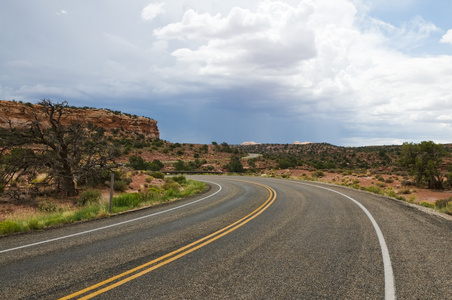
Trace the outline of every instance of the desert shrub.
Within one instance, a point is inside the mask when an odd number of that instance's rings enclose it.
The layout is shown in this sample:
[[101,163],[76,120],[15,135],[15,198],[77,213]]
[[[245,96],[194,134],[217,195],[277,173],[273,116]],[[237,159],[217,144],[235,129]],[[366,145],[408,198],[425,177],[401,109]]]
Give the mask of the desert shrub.
[[385,192],[385,194],[386,196],[398,199],[399,198],[398,196],[392,187],[388,188]]
[[135,155],[131,155],[129,158],[129,166],[134,169],[137,170],[145,170],[149,169],[149,163],[146,161],[140,156]]
[[[133,178],[132,180],[132,175],[128,176],[126,176],[121,178],[120,181],[122,181],[126,183],[128,186],[131,182],[132,184]],[[135,173],[135,175],[137,174],[139,173]]]
[[165,177],[164,173],[160,172],[147,172],[148,175],[153,177],[155,178],[162,179],[162,181]]
[[397,193],[402,194],[408,195],[406,194],[411,194],[411,190],[408,188],[403,189],[399,190],[400,191]]
[[290,178],[291,174],[291,172],[289,171],[287,171],[281,174],[282,179],[283,178]]
[[160,193],[162,191],[156,186],[152,186],[148,188],[147,191],[150,192]]
[[402,186],[413,186],[416,184],[412,181],[406,180],[402,180]]
[[165,183],[162,186],[163,189],[167,191],[168,190],[172,189],[174,191],[179,191],[180,187],[180,185],[176,182],[172,181],[172,182],[170,181]]
[[216,168],[214,166],[210,165],[208,166],[207,166],[203,169],[208,171],[212,171]]
[[405,177],[409,175],[407,171],[396,171],[395,174],[399,176],[404,176]]
[[161,195],[160,190],[154,187],[150,187],[143,193],[142,194],[142,201],[145,201],[154,200]]
[[98,203],[101,199],[102,195],[100,191],[98,190],[85,190],[87,191],[83,191],[79,196],[78,201],[77,199],[77,204],[83,206],[87,204]]
[[173,179],[173,177],[167,177],[163,179],[165,180],[164,181],[167,183],[175,182]]
[[452,198],[448,198],[450,199],[442,199],[436,200],[435,205],[437,208],[441,209],[445,208],[450,204],[452,204]]
[[[445,205],[441,208],[440,207],[440,211],[446,213],[450,215],[452,215],[452,199],[447,199],[445,204],[441,204],[441,205]],[[436,203],[435,204],[436,206]]]
[[145,180],[147,183],[151,183],[153,181],[154,177],[150,176],[148,177],[146,177]]
[[388,183],[393,183],[394,181],[395,180],[388,178],[390,179],[387,179],[383,182]]
[[175,198],[179,196],[179,192],[178,191],[173,189],[174,188],[170,188],[166,190],[165,189],[164,196],[165,201],[168,201]]
[[122,180],[117,180],[115,181],[114,182],[114,190],[122,192],[126,191],[128,188],[128,183],[126,181]]
[[127,181],[127,185],[128,184],[132,181],[132,178],[131,177],[136,170],[129,168],[125,167],[121,167],[121,168],[114,170],[115,180],[120,180]]
[[423,200],[420,204],[421,206],[430,208],[434,208],[435,206],[435,204],[424,201]]
[[183,175],[178,175],[180,176],[176,176],[172,177],[173,181],[178,182],[176,183],[183,184],[187,182],[185,181],[187,181],[185,176]]
[[325,176],[324,172],[320,170],[317,170],[312,173],[312,177],[323,177]]
[[416,195],[410,195],[409,197],[404,200],[408,202],[410,203],[414,203],[417,197]]
[[380,188],[376,186],[370,186],[368,187],[364,187],[362,188],[363,190],[377,194],[381,194],[382,192]]
[[38,203],[38,209],[43,212],[56,212],[60,211],[60,209],[56,203],[48,200],[45,200]]
[[243,173],[244,169],[239,156],[233,155],[230,160],[228,164],[225,166],[228,171],[229,172]]

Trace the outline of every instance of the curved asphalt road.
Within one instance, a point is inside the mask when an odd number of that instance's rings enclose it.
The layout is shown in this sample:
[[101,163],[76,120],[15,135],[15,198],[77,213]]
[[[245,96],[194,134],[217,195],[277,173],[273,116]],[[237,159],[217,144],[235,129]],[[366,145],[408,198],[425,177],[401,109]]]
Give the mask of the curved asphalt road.
[[210,181],[211,188],[207,193],[175,203],[102,220],[74,225],[46,231],[0,238],[0,299],[55,299],[68,296],[73,299],[97,294],[95,299],[386,299],[452,299],[452,220],[425,212],[399,201],[341,187],[315,183],[267,178],[211,176],[192,176],[196,179]]

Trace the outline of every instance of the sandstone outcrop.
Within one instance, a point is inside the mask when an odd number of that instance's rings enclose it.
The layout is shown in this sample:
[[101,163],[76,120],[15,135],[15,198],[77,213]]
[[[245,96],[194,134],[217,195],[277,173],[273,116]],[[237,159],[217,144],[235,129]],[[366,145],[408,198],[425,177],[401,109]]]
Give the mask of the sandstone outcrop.
[[[148,138],[159,138],[159,131],[157,125],[157,121],[146,117],[134,116],[116,111],[114,112],[106,109],[82,108],[67,108],[67,113],[61,120],[62,124],[67,125],[75,121],[86,123],[90,122],[95,125],[103,128],[109,133],[119,130],[132,133],[141,134]],[[34,119],[34,113],[41,119],[44,120],[41,106],[36,104],[24,103],[10,101],[0,100],[0,128],[8,128],[10,122],[14,127],[19,128],[25,126]]]
[[253,141],[248,141],[250,142],[244,142],[240,145],[257,145],[261,143],[257,143]]

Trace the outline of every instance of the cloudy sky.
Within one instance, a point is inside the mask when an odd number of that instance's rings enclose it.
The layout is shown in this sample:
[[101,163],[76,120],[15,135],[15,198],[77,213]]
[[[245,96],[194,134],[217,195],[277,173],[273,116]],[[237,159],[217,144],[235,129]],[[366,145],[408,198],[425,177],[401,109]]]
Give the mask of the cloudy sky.
[[107,108],[157,119],[162,139],[174,142],[200,143],[223,142],[235,145],[249,140],[262,143],[323,142],[344,146],[395,144],[432,140],[439,143],[452,143],[452,0],[301,0],[271,1],[167,0],[163,1],[123,0],[1,0],[0,5],[0,99],[35,103],[43,98],[59,101],[67,100],[70,105]]

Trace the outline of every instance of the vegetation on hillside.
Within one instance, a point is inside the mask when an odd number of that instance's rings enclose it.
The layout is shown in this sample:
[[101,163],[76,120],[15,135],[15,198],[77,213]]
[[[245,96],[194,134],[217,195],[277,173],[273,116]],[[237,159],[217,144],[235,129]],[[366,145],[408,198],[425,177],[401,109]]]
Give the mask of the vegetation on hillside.
[[[97,110],[99,109],[107,111],[112,113],[116,115],[124,115],[129,117],[133,119],[136,119],[141,116],[139,116],[134,114],[130,114],[125,112],[123,112],[116,110],[112,110],[108,108],[99,108],[88,106],[79,107],[73,106],[68,105],[67,108],[77,110]],[[33,107],[33,104],[29,102],[17,101],[13,99],[12,101],[10,102],[23,104],[28,107]],[[153,120],[152,118],[142,116],[145,118]]]
[[[305,170],[309,172],[312,177],[308,177],[305,172],[300,178],[306,180],[316,180],[325,176],[324,172],[339,175],[333,177],[333,183],[344,185],[412,202],[415,197],[411,194],[408,198],[404,197],[412,193],[411,187],[426,188],[440,190],[452,188],[452,167],[451,160],[452,144],[441,145],[426,141],[418,144],[408,143],[398,146],[340,147],[324,143],[318,144],[289,145],[273,144],[266,144],[244,145],[236,146],[246,152],[262,154],[259,158],[249,159],[246,169],[255,172],[264,172],[274,177],[276,173],[283,177],[289,177],[296,171]],[[420,202],[421,205],[433,208],[452,215],[452,198],[438,200],[434,203],[426,202]],[[362,177],[372,178],[371,186],[363,186],[359,184]],[[395,180],[400,181],[397,190],[386,184],[392,184]],[[386,174],[385,178],[380,174]]]
[[[162,183],[165,187],[151,187],[152,178],[164,180],[164,172],[229,172],[273,175],[277,169],[283,177],[289,177],[291,170],[309,170],[312,178],[303,175],[303,179],[315,180],[324,177],[325,173],[369,175],[383,173],[401,176],[403,188],[409,193],[407,186],[413,185],[435,189],[452,188],[451,145],[438,145],[432,142],[408,143],[398,146],[340,147],[325,143],[309,144],[276,144],[230,145],[225,142],[206,144],[173,143],[156,138],[150,138],[139,132],[132,132],[117,128],[107,130],[79,121],[64,126],[60,121],[71,107],[66,102],[58,103],[44,100],[39,103],[42,114],[34,114],[34,119],[24,128],[16,128],[14,122],[4,117],[10,125],[8,129],[0,129],[0,201],[7,203],[28,204],[46,212],[54,212],[58,209],[56,203],[49,200],[68,195],[77,205],[84,207],[98,202],[99,190],[108,188],[111,172],[115,173],[114,190],[129,194],[135,192],[131,186],[133,174],[143,171],[150,176],[145,188],[139,190],[140,196],[123,196],[129,200],[116,200],[116,205],[125,202],[135,203],[149,192],[148,188],[176,191],[182,185],[178,181]],[[364,189],[400,198],[393,190],[385,189],[384,185],[394,179],[375,176],[377,184]],[[446,212],[452,211],[452,201],[446,199],[438,202],[438,208]],[[349,186],[359,186],[359,178],[340,183]],[[256,153],[260,156],[244,159],[248,153]]]
[[274,167],[281,169],[293,168],[300,167],[324,170],[333,169],[359,169],[382,168],[388,168],[393,167],[401,151],[400,146],[390,146],[350,147],[341,147],[323,143],[313,144],[304,145],[290,144],[258,144],[254,145],[238,146],[239,148],[248,153],[258,153],[263,155],[263,159],[275,162]]
[[[452,145],[441,145],[430,142],[423,142],[418,145],[405,143],[402,147],[398,145],[384,146],[352,147],[344,147],[336,146],[324,143],[299,145],[295,144],[263,144],[240,146],[237,147],[248,153],[257,153],[263,155],[259,158],[251,161],[260,168],[269,168],[282,169],[297,168],[311,170],[364,170],[371,169],[386,170],[389,172],[413,172],[412,167],[413,159],[404,158],[410,145],[411,152],[416,149],[416,154],[418,167],[425,166],[423,170],[428,169],[430,173],[416,181],[417,184],[428,183],[428,181],[420,180],[426,178],[425,176],[437,176],[436,180],[439,181],[448,177],[447,167],[451,160]],[[440,185],[435,186],[431,185],[430,188],[440,188]],[[436,169],[436,173],[432,172]]]

